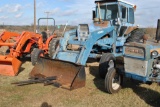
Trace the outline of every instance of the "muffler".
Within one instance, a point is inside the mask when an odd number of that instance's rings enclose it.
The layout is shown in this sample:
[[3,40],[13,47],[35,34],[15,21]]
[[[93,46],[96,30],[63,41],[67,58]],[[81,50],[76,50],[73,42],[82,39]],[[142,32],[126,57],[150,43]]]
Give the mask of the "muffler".
[[40,57],[42,58],[39,58],[37,63],[30,73],[30,78],[41,78],[54,77],[52,76],[56,77],[56,80],[52,80],[54,81],[54,83],[59,83],[61,88],[65,88],[71,90],[79,88],[86,86],[85,85],[86,76],[84,66],[79,65],[69,62],[58,60],[44,58]]

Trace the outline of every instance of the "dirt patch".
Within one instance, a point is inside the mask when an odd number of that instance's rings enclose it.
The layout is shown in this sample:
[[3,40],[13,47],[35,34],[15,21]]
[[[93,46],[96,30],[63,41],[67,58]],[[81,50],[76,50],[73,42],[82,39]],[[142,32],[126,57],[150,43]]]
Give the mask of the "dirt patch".
[[6,30],[4,29],[0,29],[0,34],[4,32]]

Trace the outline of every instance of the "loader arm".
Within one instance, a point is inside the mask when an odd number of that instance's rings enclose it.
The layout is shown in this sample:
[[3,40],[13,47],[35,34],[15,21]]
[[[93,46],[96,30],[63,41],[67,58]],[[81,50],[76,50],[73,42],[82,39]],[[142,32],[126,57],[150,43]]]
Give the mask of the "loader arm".
[[[38,42],[36,41],[32,38],[36,38],[38,40],[39,39],[42,41],[39,41],[39,43],[43,44],[42,40],[39,38],[41,38],[41,35],[40,34],[36,34],[31,32],[23,32],[20,38],[19,39],[15,44],[16,49],[13,48],[9,51],[11,51],[10,54],[12,56],[16,57],[20,56],[22,48],[28,40],[32,40],[36,42]],[[31,45],[28,45],[30,46],[26,48],[30,48]],[[30,49],[25,49],[28,50]]]
[[[89,34],[89,38],[85,41],[80,41],[82,42],[71,40],[68,39],[71,37],[69,37],[72,32],[67,32],[64,37],[65,38],[61,39],[60,43],[61,47],[57,54],[55,55],[54,55],[53,59],[63,60],[66,61],[75,63],[79,65],[85,65],[88,58],[91,52],[94,45],[97,41],[105,35],[111,33],[115,33],[114,31],[114,27],[108,27],[110,28],[106,28],[99,30],[95,30],[97,31],[92,32]],[[68,44],[79,45],[80,45],[81,49],[79,51],[75,52],[71,51],[66,48]],[[117,39],[114,38],[112,39],[111,40],[111,41],[115,40]]]
[[[84,46],[81,51],[78,57],[78,59],[76,63],[81,65],[85,65],[87,60],[88,60],[90,54],[94,45],[94,43],[95,45],[97,41],[105,35],[111,33],[115,33],[113,29],[114,29],[114,27],[111,27],[109,28],[102,29],[99,31],[90,32],[92,33],[89,35],[94,35],[90,37],[92,38],[90,38],[85,42]],[[107,38],[112,42],[111,45],[115,42],[112,40],[116,40],[117,39],[111,38]]]
[[19,34],[14,32],[4,31],[0,36],[0,43],[5,43],[7,39],[8,40],[11,39],[13,37],[17,37],[21,35]]

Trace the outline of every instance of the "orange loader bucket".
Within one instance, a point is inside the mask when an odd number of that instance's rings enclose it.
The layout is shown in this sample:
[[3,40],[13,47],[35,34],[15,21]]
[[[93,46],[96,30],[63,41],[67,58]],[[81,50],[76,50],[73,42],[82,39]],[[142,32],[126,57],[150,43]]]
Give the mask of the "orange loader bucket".
[[52,80],[55,82],[53,83],[57,83],[60,84],[60,87],[63,88],[71,90],[83,87],[85,86],[86,75],[85,73],[84,66],[74,64],[74,63],[67,62],[65,61],[49,59],[44,58],[40,58],[39,57],[38,62],[35,66],[30,73],[30,77],[33,78],[41,78],[54,77],[52,76],[56,77],[56,80]]
[[18,73],[19,69],[21,65],[21,61],[20,61],[16,58],[15,58],[8,56],[0,56],[0,75],[12,76],[16,76]]

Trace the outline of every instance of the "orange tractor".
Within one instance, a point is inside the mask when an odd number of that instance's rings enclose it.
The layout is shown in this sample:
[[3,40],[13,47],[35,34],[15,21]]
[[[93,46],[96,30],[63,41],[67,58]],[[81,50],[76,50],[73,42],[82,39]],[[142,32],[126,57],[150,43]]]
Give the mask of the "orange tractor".
[[[38,58],[40,54],[42,56],[50,54],[49,56],[52,56],[52,52],[48,52],[49,48],[49,44],[50,45],[53,47],[52,45],[56,43],[53,43],[58,39],[54,39],[57,37],[55,33],[54,35],[54,32],[48,37],[47,33],[43,32],[42,33],[42,34],[30,32],[25,31],[20,34],[12,32],[4,31],[0,36],[0,47],[1,47],[5,46],[9,48],[7,50],[4,54],[0,55],[0,75],[15,76],[18,74],[20,67],[22,63],[19,59],[19,58],[29,54],[31,54],[32,65],[33,64],[35,64],[37,60],[36,57]],[[39,24],[40,19],[47,19],[45,18],[40,18],[38,21],[38,26]],[[54,20],[54,26],[55,24],[55,20],[52,18],[48,18]]]

